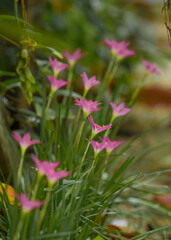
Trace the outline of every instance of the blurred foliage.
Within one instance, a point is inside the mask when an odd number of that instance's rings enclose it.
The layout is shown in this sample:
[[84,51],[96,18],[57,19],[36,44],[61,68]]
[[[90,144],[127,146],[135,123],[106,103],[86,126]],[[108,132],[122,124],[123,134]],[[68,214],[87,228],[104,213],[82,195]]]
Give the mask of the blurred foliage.
[[[16,19],[15,1],[8,0],[4,1],[0,0],[0,48],[1,52],[0,59],[1,66],[0,71],[14,73],[14,77],[6,75],[0,76],[3,87],[3,96],[9,96],[7,91],[16,86],[10,97],[14,97],[13,101],[19,100],[18,87],[20,86],[23,90],[28,102],[31,103],[33,90],[40,93],[42,88],[44,75],[48,73],[47,62],[48,56],[56,57],[62,58],[61,53],[66,49],[73,51],[78,47],[87,52],[86,57],[82,59],[76,67],[74,77],[78,83],[77,79],[81,72],[85,71],[89,74],[95,74],[99,80],[102,77],[110,56],[109,51],[104,47],[99,46],[99,42],[106,38],[113,39],[120,41],[124,39],[131,42],[130,48],[136,50],[136,56],[126,59],[123,63],[117,75],[118,81],[122,80],[123,84],[122,91],[125,97],[131,89],[131,83],[135,77],[131,73],[135,71],[135,66],[140,60],[140,56],[146,56],[150,58],[155,58],[163,53],[158,47],[160,41],[156,31],[153,22],[158,16],[156,12],[155,5],[151,5],[143,0],[124,1],[116,0],[40,0],[18,1],[18,19]],[[161,61],[161,58],[157,58],[157,61]],[[4,89],[6,82],[8,86]],[[25,2],[24,9],[22,3]],[[6,101],[10,100],[7,97]]]
[[[80,74],[83,70],[95,74],[100,78],[103,73],[109,59],[110,54],[106,49],[98,46],[100,41],[104,40],[104,38],[115,39],[119,41],[123,40],[128,40],[132,43],[130,47],[137,51],[137,56],[125,60],[122,68],[118,74],[118,79],[124,79],[125,85],[129,87],[132,77],[128,72],[133,71],[134,65],[138,62],[141,55],[146,55],[154,58],[162,53],[157,47],[159,40],[157,34],[155,34],[155,27],[152,20],[156,18],[156,12],[150,4],[142,0],[126,1],[122,2],[118,0],[108,0],[110,1],[101,0],[41,0],[19,1],[17,11],[16,10],[15,1],[5,0],[7,1],[0,1],[0,44],[1,56],[0,54],[1,71],[10,71],[18,73],[22,89],[23,89],[29,104],[32,100],[32,92],[31,88],[34,83],[34,78],[39,79],[36,75],[39,68],[39,64],[32,64],[29,62],[35,62],[39,59],[47,59],[49,55],[62,57],[60,53],[67,49],[73,51],[79,47],[88,53],[86,57],[80,62],[84,63],[84,68],[81,64],[76,70],[76,74]],[[25,59],[21,56],[23,51],[29,55]],[[27,42],[23,48],[22,42],[24,37]],[[30,46],[30,42],[34,43],[34,47]],[[18,19],[14,16],[18,14]],[[1,80],[6,80],[4,76]],[[26,4],[23,6],[23,1]]]
[[[44,0],[31,0],[27,3],[26,10],[27,10],[28,22],[33,26],[29,28],[29,34],[40,43],[57,49],[62,51],[66,48],[73,50],[78,47],[80,47],[89,52],[94,52],[97,47],[98,42],[102,40],[106,37],[117,39],[118,41],[123,40],[130,40],[131,42],[139,51],[151,53],[155,54],[158,40],[154,33],[155,32],[150,30],[154,27],[150,20],[155,17],[155,12],[148,4],[143,1],[124,1],[124,5],[121,1],[115,0],[111,0],[107,1],[103,0]],[[11,27],[14,21],[9,24],[9,19],[6,21],[0,20],[0,33],[5,36],[17,41],[19,36],[17,27]],[[13,5],[12,1],[7,0],[0,2],[1,14],[6,15],[14,15]],[[21,5],[19,5],[19,15],[22,19],[22,12]],[[92,56],[87,62],[93,62]],[[104,55],[105,53],[99,51],[98,54]],[[144,11],[147,9],[148,7],[148,11]]]

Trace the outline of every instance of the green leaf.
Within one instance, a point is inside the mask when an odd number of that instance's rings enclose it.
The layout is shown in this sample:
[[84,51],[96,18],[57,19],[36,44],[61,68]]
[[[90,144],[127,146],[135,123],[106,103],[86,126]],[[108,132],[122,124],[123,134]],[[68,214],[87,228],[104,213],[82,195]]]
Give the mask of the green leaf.
[[43,48],[48,50],[52,52],[52,54],[53,54],[58,57],[58,58],[63,59],[63,58],[62,54],[55,49],[51,47],[40,44],[37,44],[36,48]]
[[82,98],[82,95],[79,94],[75,92],[69,93],[71,92],[68,90],[64,90],[63,89],[56,91],[55,95],[56,94],[57,95],[70,96],[71,93],[72,98],[73,97]]
[[[56,117],[56,112],[52,109],[50,108],[48,109],[47,120],[54,120]],[[42,113],[42,106],[40,104],[36,103],[35,102],[36,115],[39,117],[41,117]],[[64,118],[65,116],[65,109],[66,109],[64,106],[61,110],[60,114],[60,118]],[[74,119],[75,117],[71,110],[69,110],[68,119]]]
[[20,18],[18,19],[21,29],[19,28],[16,17],[8,15],[0,15],[0,36],[12,42],[18,46],[20,46],[20,42],[22,33],[22,29],[25,27],[23,26],[27,27],[31,28],[31,25],[27,23],[26,22],[26,26],[25,25],[24,21],[21,19]]
[[102,238],[102,237],[98,235],[97,237],[92,240],[104,240],[104,238]]
[[3,92],[4,95],[6,91],[13,88],[21,86],[20,85],[20,83],[19,78],[11,78],[13,79],[8,79],[3,82],[0,83],[2,92]]
[[16,73],[15,72],[1,71],[0,72],[0,77],[6,76],[7,77],[15,77],[16,75]]

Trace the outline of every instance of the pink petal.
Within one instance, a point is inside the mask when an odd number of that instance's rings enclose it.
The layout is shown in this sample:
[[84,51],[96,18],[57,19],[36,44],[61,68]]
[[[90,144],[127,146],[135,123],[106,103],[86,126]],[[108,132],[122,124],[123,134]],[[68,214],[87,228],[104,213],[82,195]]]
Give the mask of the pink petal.
[[22,137],[15,131],[12,133],[12,137],[21,145],[22,141]]

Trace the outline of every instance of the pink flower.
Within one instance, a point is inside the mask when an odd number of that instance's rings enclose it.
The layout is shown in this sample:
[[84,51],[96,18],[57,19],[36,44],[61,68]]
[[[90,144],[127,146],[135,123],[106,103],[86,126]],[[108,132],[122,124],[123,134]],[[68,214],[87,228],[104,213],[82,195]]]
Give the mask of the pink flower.
[[64,171],[65,170],[55,171],[50,170],[52,169],[47,169],[46,174],[45,174],[48,179],[48,181],[52,183],[53,184],[57,181],[70,175],[70,172]]
[[83,98],[82,97],[79,101],[76,97],[74,97],[74,101],[75,105],[79,106],[80,107],[81,107],[84,113],[84,117],[87,117],[88,115],[101,109],[102,108],[97,108],[98,105],[102,103],[98,103],[97,101],[93,102],[92,100],[87,101]]
[[109,153],[110,153],[122,143],[124,142],[120,141],[110,141],[109,137],[102,137],[104,138],[99,138],[101,139],[103,144],[104,144],[104,146],[106,149],[109,155]]
[[65,81],[60,79],[61,80],[56,80],[56,77],[48,75],[47,76],[49,81],[51,85],[52,91],[55,91],[61,88],[69,83],[70,82]]
[[100,84],[100,81],[96,80],[96,76],[92,76],[92,77],[88,79],[87,75],[84,71],[81,75],[84,85],[85,89],[89,89],[98,84]]
[[105,148],[105,144],[102,142],[100,143],[96,141],[92,140],[91,139],[91,144],[94,150],[94,152],[98,153],[104,149]]
[[80,49],[76,49],[76,51],[72,54],[66,50],[64,51],[63,55],[67,60],[69,62],[70,66],[73,66],[76,62],[77,61],[84,56],[85,56],[86,53],[81,53],[81,50]]
[[142,59],[143,64],[145,65],[146,69],[147,72],[153,74],[153,73],[157,75],[160,75],[161,74],[160,70],[156,67],[157,66],[151,63],[146,60]]
[[115,103],[112,102],[110,103],[112,108],[113,114],[113,115],[117,116],[121,116],[125,115],[131,111],[131,109],[129,108],[125,108],[125,103],[124,102],[117,106]]
[[60,164],[59,162],[55,162],[41,161],[35,156],[36,155],[32,153],[31,156],[34,161],[39,172],[40,172],[45,175],[46,175],[47,170],[49,172],[54,172],[55,170]]
[[59,62],[55,57],[54,61],[50,56],[49,59],[49,63],[51,67],[56,75],[62,71],[63,71],[67,68],[69,68],[69,65],[65,63],[59,63]]
[[101,44],[107,45],[113,54],[119,55],[117,56],[122,59],[123,58],[125,58],[131,56],[135,54],[135,51],[134,50],[130,50],[126,47],[128,47],[130,43],[129,42],[121,41],[119,44],[117,41],[113,40],[105,39]]
[[26,150],[29,146],[39,143],[41,142],[38,140],[31,140],[31,138],[30,133],[26,133],[22,138],[15,130],[12,134],[12,137],[19,143],[20,147]]
[[26,194],[25,193],[21,193],[21,194],[20,196],[16,194],[16,198],[20,201],[21,205],[22,208],[26,211],[30,211],[43,205],[44,203],[44,201],[31,201],[28,199]]
[[87,118],[89,119],[92,129],[92,135],[93,137],[100,132],[104,131],[111,128],[112,126],[112,124],[107,125],[102,127],[94,123],[93,118],[90,114],[90,117]]
[[45,175],[47,178],[49,182],[54,183],[57,181],[70,175],[70,172],[67,172],[63,170],[59,171],[55,171],[55,170],[59,165],[61,163],[57,162],[54,162],[54,163],[46,161],[41,161],[32,153],[31,155],[33,160],[34,160],[35,163],[37,168],[38,168],[38,171]]

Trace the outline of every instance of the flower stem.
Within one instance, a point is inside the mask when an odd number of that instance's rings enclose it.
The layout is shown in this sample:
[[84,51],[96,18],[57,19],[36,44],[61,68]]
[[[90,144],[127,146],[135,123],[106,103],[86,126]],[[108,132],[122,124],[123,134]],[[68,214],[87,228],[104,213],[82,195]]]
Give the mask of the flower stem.
[[46,120],[49,108],[54,94],[54,93],[51,89],[51,91],[49,95],[47,105],[45,111],[45,120]]
[[80,127],[76,137],[74,145],[75,147],[75,153],[77,153],[78,148],[80,140],[84,126],[85,122],[85,120],[83,119]]
[[[69,92],[69,88],[71,90],[72,79],[73,75],[73,68],[70,68],[68,73],[68,77],[67,81],[69,82],[66,87],[66,91],[67,89]],[[67,96],[65,96],[63,100],[63,101],[64,106],[67,102]],[[67,95],[70,96],[70,95],[71,94]]]
[[[103,175],[105,171],[105,167],[104,167],[101,173],[101,177],[99,182],[98,183],[96,188],[96,192],[98,192],[99,189],[102,182]],[[109,157],[109,153],[106,153],[106,158],[105,159],[104,166],[105,166],[107,162]]]
[[26,149],[21,147],[21,158],[18,172],[17,179],[17,184],[19,184],[21,176],[23,164],[25,153]]
[[113,65],[114,63],[115,55],[112,54],[110,59],[109,64],[106,71],[105,75],[102,81],[102,85],[99,91],[98,92],[97,101],[99,101],[103,95],[106,90],[106,84],[109,76],[112,70]]
[[97,151],[94,155],[94,157],[92,165],[87,174],[86,178],[88,178],[94,167],[98,154]]
[[35,184],[34,191],[32,196],[32,200],[34,200],[36,197],[37,192],[39,187],[39,185],[40,181],[42,177],[41,173],[40,175],[38,171],[37,179]]
[[107,84],[106,83],[110,74],[112,70],[113,64],[115,57],[114,53],[113,55],[112,53],[109,64],[107,69],[103,80],[103,84]]
[[148,75],[147,73],[143,76],[142,80],[141,80],[139,85],[135,90],[131,98],[129,105],[131,107],[135,102],[138,95],[142,89],[145,81]]
[[24,0],[21,0],[22,11],[24,23],[26,26],[27,20],[27,14],[25,6],[25,4]]
[[116,59],[116,62],[108,78],[106,82],[106,86],[109,87],[109,86],[111,83],[111,82],[115,75],[119,65],[120,60],[118,59]]
[[20,27],[20,25],[18,13],[18,4],[19,0],[14,0],[14,7],[15,15],[17,22],[19,29]]
[[22,238],[25,239],[26,239],[26,236],[28,232],[27,229],[28,231],[28,226],[30,219],[31,215],[29,215],[31,214],[27,215],[26,221],[24,226],[24,230]]
[[[112,124],[114,120],[115,120],[117,116],[113,114],[109,123],[110,124]],[[108,130],[106,131],[104,136],[107,137],[110,129],[106,129]]]
[[[40,215],[40,216],[37,228],[36,235],[37,237],[41,228],[41,226],[45,216],[48,204],[50,199],[51,191],[49,191],[46,196],[46,198],[44,202],[46,203],[44,204]],[[52,189],[52,184],[49,183],[48,186],[48,188]]]
[[[77,125],[80,115],[81,111],[81,108],[79,108],[76,119],[74,125],[74,126],[73,130],[74,128],[73,132],[75,132]],[[88,90],[85,89],[83,94],[83,98],[85,98],[87,94]]]
[[76,180],[77,181],[80,174],[81,169],[85,159],[87,153],[92,140],[94,136],[91,135],[90,139],[88,143],[85,151],[81,161],[77,175]]
[[73,189],[71,193],[71,203],[73,200],[73,198],[76,186],[76,183],[79,177],[81,170],[83,164],[88,150],[90,145],[91,141],[93,138],[93,136],[94,138],[93,133],[90,138],[90,140],[87,145],[86,149],[83,156],[79,167],[75,181],[75,183],[73,187]]
[[19,240],[20,238],[21,231],[23,226],[23,220],[25,216],[26,213],[22,211],[21,210],[21,214],[19,222],[17,226],[17,227],[13,240]]

